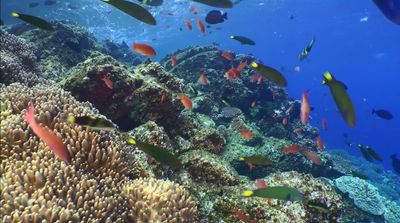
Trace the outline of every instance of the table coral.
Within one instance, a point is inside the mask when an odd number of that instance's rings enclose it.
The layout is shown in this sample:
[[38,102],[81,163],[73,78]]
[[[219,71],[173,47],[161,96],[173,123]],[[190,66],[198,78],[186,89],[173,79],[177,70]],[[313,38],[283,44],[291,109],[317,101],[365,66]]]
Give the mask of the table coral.
[[[161,184],[158,193],[159,197],[180,198],[173,202],[158,202],[157,196],[151,202],[154,207],[155,215],[160,211],[160,222],[176,222],[180,219],[184,222],[192,222],[191,219],[196,217],[196,209],[189,195],[179,185],[167,181],[161,182],[151,179],[143,180],[139,183],[130,179],[148,176],[132,152],[133,148],[124,141],[118,132],[114,131],[107,132],[90,130],[64,121],[68,115],[95,115],[99,116],[98,112],[87,103],[81,103],[77,101],[68,93],[56,87],[47,85],[38,85],[32,88],[28,88],[18,84],[12,84],[7,87],[1,86],[2,103],[12,101],[12,105],[9,109],[9,115],[1,116],[0,149],[0,171],[2,192],[0,213],[4,222],[118,222],[128,222],[140,216],[142,208],[142,204],[148,202],[149,196],[138,196],[125,188],[139,188],[138,184],[143,188],[154,188],[156,184]],[[71,164],[67,164],[55,157],[48,147],[32,132],[22,117],[29,101],[33,101],[37,111],[36,119],[51,130],[61,137],[72,158]],[[190,215],[190,220],[184,216]]]

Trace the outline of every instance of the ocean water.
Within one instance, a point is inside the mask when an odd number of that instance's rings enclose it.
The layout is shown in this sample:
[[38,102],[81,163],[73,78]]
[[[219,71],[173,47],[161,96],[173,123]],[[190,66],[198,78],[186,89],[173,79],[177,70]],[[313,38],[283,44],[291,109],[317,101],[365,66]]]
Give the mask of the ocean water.
[[[327,150],[341,149],[363,159],[357,144],[368,145],[376,150],[383,158],[383,162],[374,162],[388,170],[393,170],[390,155],[397,153],[400,158],[400,27],[387,19],[372,0],[242,0],[229,9],[223,9],[228,15],[228,19],[223,23],[206,27],[206,35],[197,31],[196,22],[198,18],[204,19],[207,13],[215,8],[187,0],[166,0],[160,7],[147,7],[157,20],[157,26],[149,26],[100,1],[86,0],[57,0],[54,5],[45,6],[42,0],[13,1],[1,0],[1,18],[7,25],[21,22],[9,15],[14,11],[38,16],[47,20],[65,20],[74,22],[86,28],[99,40],[111,39],[116,42],[125,42],[129,45],[135,42],[144,42],[153,46],[157,51],[157,56],[152,59],[158,61],[174,51],[191,46],[217,44],[219,48],[241,54],[251,54],[264,63],[281,71],[288,81],[287,92],[291,98],[300,100],[303,91],[310,90],[310,103],[314,109],[311,114],[311,125],[321,128],[321,119],[327,119],[327,130],[320,133]],[[338,79],[346,84],[356,111],[356,125],[352,129],[345,123],[330,94],[329,88],[321,84],[324,71],[329,71]],[[229,39],[231,35],[247,36],[256,42],[255,46],[242,45],[236,41]],[[316,41],[308,57],[300,62],[297,56],[315,36]],[[395,117],[391,120],[384,120],[372,114],[372,109],[386,109]],[[188,31],[183,23],[186,18],[192,21],[194,31]],[[350,148],[345,142],[344,134],[349,135],[347,140],[354,145]],[[33,2],[38,2],[40,6],[33,8],[27,6]],[[194,15],[189,9],[195,6],[199,12]],[[300,66],[301,72],[293,71],[296,66]]]

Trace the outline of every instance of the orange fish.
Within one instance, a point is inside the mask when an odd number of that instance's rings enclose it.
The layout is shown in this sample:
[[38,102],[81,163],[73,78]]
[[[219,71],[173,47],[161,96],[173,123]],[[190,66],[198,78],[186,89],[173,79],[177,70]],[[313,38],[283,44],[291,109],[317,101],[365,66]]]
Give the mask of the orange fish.
[[309,94],[309,91],[304,91],[302,94],[301,110],[300,117],[302,124],[307,124],[309,121],[310,110],[310,106],[308,98]]
[[138,53],[145,56],[156,56],[156,51],[150,45],[142,43],[135,43],[132,45],[132,49]]
[[317,143],[317,148],[320,149],[318,150],[322,152],[324,148],[324,144],[322,138],[319,136],[318,135],[316,139]]
[[187,18],[184,22],[186,27],[191,31],[192,29],[192,24],[191,23]]
[[167,97],[168,96],[164,93],[162,93],[160,98],[160,102],[163,103],[166,101]]
[[241,130],[240,133],[243,138],[247,140],[249,140],[253,138],[253,133],[252,131],[248,129],[243,129],[245,130]]
[[286,116],[285,118],[282,119],[282,125],[285,126],[288,124],[288,120]]
[[253,109],[256,105],[256,100],[254,100],[253,102],[252,100],[251,106]]
[[321,165],[321,161],[317,154],[312,151],[304,149],[305,150],[301,150],[300,153],[304,156],[309,159],[314,163],[318,165]]
[[295,144],[292,145],[287,147],[285,147],[281,150],[286,154],[292,153],[296,153],[300,151],[301,149],[301,147],[299,145]]
[[201,33],[205,33],[205,26],[203,22],[202,23],[201,19],[198,19],[197,21],[197,25],[199,30]]
[[101,79],[109,89],[113,89],[113,83],[109,78],[104,75],[101,77]]
[[268,187],[268,186],[264,180],[260,179],[256,179],[255,182],[255,183],[257,187],[257,189],[264,189]]
[[326,130],[327,124],[327,123],[326,119],[322,119],[321,123],[323,131],[324,130]]
[[236,80],[238,77],[240,73],[237,69],[232,66],[231,69],[230,69],[225,73],[226,75],[227,80]]
[[243,69],[248,65],[247,62],[248,61],[241,61],[237,68],[236,68],[239,73],[243,70],[241,69]]
[[233,54],[229,52],[225,51],[224,50],[221,54],[221,56],[230,61],[232,61],[234,58]]
[[171,63],[172,67],[175,67],[177,63],[176,55],[173,55],[171,58]]
[[181,102],[185,108],[186,109],[192,109],[192,100],[187,96],[182,93],[181,92],[178,96],[181,101]]
[[27,110],[25,114],[25,119],[29,126],[32,130],[51,150],[58,158],[69,164],[71,162],[71,158],[66,146],[65,145],[59,136],[58,136],[53,132],[49,129],[40,125],[36,120],[34,115],[35,111],[35,110],[34,106],[32,102],[29,102]]
[[209,82],[207,78],[204,74],[201,74],[198,80],[198,83],[202,85],[207,85]]

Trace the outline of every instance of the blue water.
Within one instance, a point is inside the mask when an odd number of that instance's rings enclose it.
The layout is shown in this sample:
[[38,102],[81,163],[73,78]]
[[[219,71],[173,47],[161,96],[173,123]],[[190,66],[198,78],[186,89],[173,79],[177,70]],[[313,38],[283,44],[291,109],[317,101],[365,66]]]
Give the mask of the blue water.
[[[343,133],[348,133],[350,141],[355,144],[360,143],[374,147],[384,158],[383,164],[386,168],[391,169],[390,154],[400,153],[399,139],[400,123],[400,27],[386,19],[372,1],[368,0],[351,1],[347,0],[244,0],[233,8],[227,10],[229,19],[225,23],[212,26],[205,35],[198,32],[195,22],[198,18],[204,19],[205,14],[213,8],[185,0],[168,1],[160,7],[152,7],[151,12],[156,17],[158,25],[154,27],[143,24],[100,1],[87,0],[59,1],[53,6],[43,6],[42,1],[13,1],[1,0],[1,18],[7,24],[20,22],[8,15],[13,11],[35,15],[50,20],[70,20],[88,28],[99,39],[112,39],[118,42],[124,41],[130,44],[134,42],[147,42],[156,48],[158,55],[154,60],[159,60],[167,54],[179,49],[194,45],[207,45],[215,42],[219,44],[221,49],[233,51],[237,53],[252,54],[265,63],[278,69],[283,68],[289,83],[287,90],[292,98],[300,99],[302,91],[309,89],[311,105],[316,108],[312,113],[312,125],[320,127],[321,118],[327,118],[328,130],[320,132],[328,149],[345,148],[354,155],[361,156],[356,147],[350,148],[344,144]],[[328,70],[347,85],[356,110],[356,127],[352,129],[347,126],[338,112],[327,87],[321,85],[322,73]],[[258,44],[255,46],[244,46],[228,38],[231,34],[251,37]],[[372,108],[383,108],[388,110],[394,115],[394,119],[390,121],[383,120],[371,114]],[[314,36],[317,40],[307,60],[299,62],[298,55]],[[191,19],[194,30],[189,32],[184,26],[183,19]],[[197,7],[200,12],[196,15],[188,11],[191,6]],[[40,2],[40,6],[32,9],[27,6],[31,2]],[[295,66],[301,66],[301,72],[297,73],[293,71]],[[167,15],[170,11],[174,16]]]

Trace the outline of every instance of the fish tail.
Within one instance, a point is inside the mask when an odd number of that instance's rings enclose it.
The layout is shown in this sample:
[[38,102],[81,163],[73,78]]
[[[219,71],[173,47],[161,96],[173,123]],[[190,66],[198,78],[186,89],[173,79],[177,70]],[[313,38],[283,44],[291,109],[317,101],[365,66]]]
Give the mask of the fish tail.
[[224,17],[227,21],[228,18],[228,15],[226,11],[223,15],[223,19]]
[[372,114],[375,114],[376,112],[376,110],[374,109],[372,109]]

